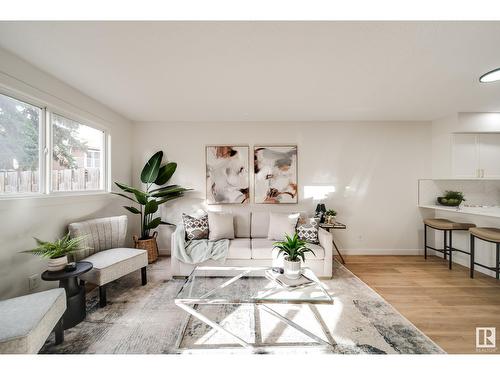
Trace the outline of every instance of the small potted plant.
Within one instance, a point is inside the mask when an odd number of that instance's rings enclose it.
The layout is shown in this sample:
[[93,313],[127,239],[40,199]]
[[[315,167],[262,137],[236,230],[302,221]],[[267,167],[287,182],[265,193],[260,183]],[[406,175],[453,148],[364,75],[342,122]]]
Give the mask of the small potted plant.
[[285,234],[285,241],[280,241],[273,244],[274,248],[279,249],[278,256],[284,253],[284,272],[285,276],[291,279],[297,279],[301,277],[301,260],[305,263],[305,253],[310,252],[315,255],[313,251],[306,246],[307,242],[299,239],[299,238],[296,232],[292,238],[287,234]]
[[48,258],[48,272],[54,272],[59,271],[64,269],[68,263],[68,255],[77,250],[82,249],[81,244],[86,236],[71,238],[69,233],[54,242],[49,242],[43,241],[37,238],[34,238],[38,246],[34,249],[29,250],[24,252],[40,256],[43,258]]
[[336,220],[337,211],[336,213],[336,211],[332,209],[328,209],[325,213],[325,223],[330,224],[334,224]]
[[444,196],[440,197],[437,198],[438,203],[445,206],[458,207],[462,202],[466,200],[464,197],[463,192],[453,191],[445,191],[445,192]]

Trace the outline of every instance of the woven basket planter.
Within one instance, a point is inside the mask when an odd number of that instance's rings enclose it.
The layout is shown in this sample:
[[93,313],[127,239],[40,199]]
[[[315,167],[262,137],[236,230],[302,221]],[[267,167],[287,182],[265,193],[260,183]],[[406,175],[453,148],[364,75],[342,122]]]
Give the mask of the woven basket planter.
[[148,263],[152,263],[156,261],[158,258],[159,253],[156,239],[158,234],[155,230],[152,238],[143,240],[139,239],[135,234],[133,237],[134,243],[134,247],[138,249],[142,249],[147,251],[148,259]]

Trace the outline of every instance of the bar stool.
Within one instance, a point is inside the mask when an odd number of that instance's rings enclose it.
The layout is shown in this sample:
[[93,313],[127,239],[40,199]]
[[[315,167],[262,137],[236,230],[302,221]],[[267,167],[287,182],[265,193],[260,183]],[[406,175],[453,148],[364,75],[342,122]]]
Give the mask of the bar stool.
[[[478,228],[469,228],[470,236],[471,255],[470,266],[470,277],[473,278],[474,276],[474,264],[490,270],[495,271],[497,280],[500,276],[500,229],[498,228],[476,227]],[[496,244],[496,266],[492,267],[488,266],[475,262],[474,256],[475,252],[475,238],[488,242]]]
[[[427,259],[427,250],[428,248],[438,252],[443,253],[443,258],[447,260],[447,255],[449,255],[449,269],[452,270],[452,252],[456,251],[469,255],[471,254],[463,250],[454,248],[452,243],[453,239],[452,235],[454,231],[466,231],[471,228],[475,227],[475,224],[469,223],[459,223],[446,219],[436,218],[431,219],[424,219],[424,258]],[[427,227],[437,230],[443,231],[443,249],[438,249],[427,245]],[[449,243],[448,245],[447,231],[449,234]]]

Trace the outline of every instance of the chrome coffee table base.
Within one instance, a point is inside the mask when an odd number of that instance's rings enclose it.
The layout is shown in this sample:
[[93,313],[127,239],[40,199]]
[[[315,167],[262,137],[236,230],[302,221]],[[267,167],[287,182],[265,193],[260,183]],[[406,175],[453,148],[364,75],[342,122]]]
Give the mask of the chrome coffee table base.
[[[232,295],[227,293],[220,295],[221,291],[226,290],[234,284],[243,282],[242,278],[252,276],[265,278],[258,275],[269,269],[268,267],[197,267],[189,277],[175,300],[176,305],[188,313],[179,333],[176,344],[176,348],[180,348],[185,333],[191,317],[196,318],[219,332],[229,335],[241,346],[248,349],[257,349],[271,346],[260,342],[256,338],[256,343],[250,343],[206,316],[195,308],[199,305],[253,305],[255,309],[264,311],[315,341],[314,345],[319,345],[332,348],[335,343],[314,304],[333,304],[333,300],[323,287],[320,282],[308,268],[308,277],[313,279],[316,284],[312,287],[300,289],[301,293],[299,298],[277,286],[268,287],[257,294],[244,295],[238,294]],[[268,306],[271,304],[277,304],[308,305],[326,337],[328,342]],[[227,278],[221,284],[207,291],[198,289],[199,285],[208,276],[199,275],[204,271],[218,272],[216,271],[226,272],[230,270],[238,273],[234,276],[219,276]],[[304,346],[304,343],[289,343],[285,346]],[[217,276],[209,276],[212,278]],[[281,346],[278,344],[273,346]]]

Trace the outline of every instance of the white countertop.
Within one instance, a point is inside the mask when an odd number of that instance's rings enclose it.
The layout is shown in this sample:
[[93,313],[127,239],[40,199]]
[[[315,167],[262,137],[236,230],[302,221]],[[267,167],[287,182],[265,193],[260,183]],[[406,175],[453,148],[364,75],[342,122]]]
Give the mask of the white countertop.
[[488,207],[461,207],[459,209],[452,207],[443,206],[439,205],[421,205],[418,207],[423,208],[432,209],[445,211],[464,214],[477,215],[492,217],[496,217],[500,218],[500,207],[496,206]]

